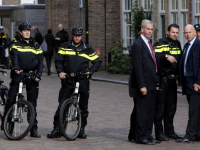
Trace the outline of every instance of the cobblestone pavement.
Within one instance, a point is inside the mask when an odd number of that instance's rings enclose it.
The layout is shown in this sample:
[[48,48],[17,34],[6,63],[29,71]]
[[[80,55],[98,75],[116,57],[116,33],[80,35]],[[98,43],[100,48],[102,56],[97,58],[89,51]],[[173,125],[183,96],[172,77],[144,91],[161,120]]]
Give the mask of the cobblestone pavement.
[[[128,85],[114,84],[105,82],[91,81],[91,90],[89,102],[89,108],[90,114],[88,120],[88,124],[86,128],[86,132],[89,138],[85,139],[77,139],[74,141],[67,141],[64,137],[55,139],[49,139],[45,136],[53,129],[53,117],[56,109],[58,105],[57,100],[60,87],[60,81],[58,77],[54,74],[48,77],[44,73],[42,79],[40,83],[40,92],[38,100],[38,105],[37,110],[38,114],[39,128],[38,130],[42,137],[38,139],[36,138],[32,138],[28,135],[20,141],[8,141],[4,135],[3,131],[0,131],[0,150],[67,150],[65,149],[74,150],[80,150],[78,149],[87,150],[85,149],[94,150],[140,150],[150,149],[167,150],[182,150],[187,149],[189,150],[200,149],[200,142],[195,142],[180,144],[182,143],[177,143],[173,140],[159,144],[151,146],[143,145],[128,141],[127,138],[129,127],[129,120],[131,112],[133,107],[133,103],[132,99],[128,95]],[[185,97],[178,94],[178,105],[174,123],[175,125],[175,130],[177,134],[183,136],[186,128],[188,116],[188,106]],[[5,85],[8,85],[10,80],[9,77],[3,77],[0,75],[5,82]],[[116,78],[120,79],[120,76]]]

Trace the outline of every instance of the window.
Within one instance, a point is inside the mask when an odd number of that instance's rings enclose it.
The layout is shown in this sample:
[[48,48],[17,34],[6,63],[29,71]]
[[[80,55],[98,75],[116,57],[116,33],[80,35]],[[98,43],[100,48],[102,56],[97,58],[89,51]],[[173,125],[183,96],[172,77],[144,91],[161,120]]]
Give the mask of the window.
[[188,23],[188,12],[183,12],[183,26],[185,27]]
[[161,11],[165,11],[165,0],[161,0],[161,1],[160,5],[161,3],[160,9]]
[[200,0],[196,0],[196,14],[200,14]]
[[143,10],[147,10],[151,9],[151,7],[153,0],[121,0],[122,16],[122,30],[123,46],[126,47],[132,45],[134,40],[133,33],[131,30],[131,25],[126,23],[125,19],[130,18],[131,18],[131,10],[132,6],[135,2],[136,1],[139,3],[137,4],[145,9]]
[[200,24],[200,16],[195,16],[195,24]]
[[39,0],[21,0],[21,4],[35,4],[33,3],[37,4],[38,2],[37,1]]
[[144,9],[148,10],[151,9],[152,0],[145,0],[144,3],[145,1],[144,8]]
[[200,24],[200,0],[194,0],[196,1],[195,4],[195,23],[193,24],[198,24],[196,23]]
[[182,0],[182,9],[188,9],[188,0]]
[[172,23],[178,24],[178,12],[172,12],[173,23],[172,21]]
[[172,0],[172,10],[178,10],[178,0]]
[[133,34],[131,30],[131,25],[126,23],[125,19],[129,19],[127,18],[131,19],[131,11],[132,5],[134,2],[134,0],[121,0],[122,6],[122,30],[123,42],[123,46],[126,47],[132,45],[133,41],[133,38],[132,34]]

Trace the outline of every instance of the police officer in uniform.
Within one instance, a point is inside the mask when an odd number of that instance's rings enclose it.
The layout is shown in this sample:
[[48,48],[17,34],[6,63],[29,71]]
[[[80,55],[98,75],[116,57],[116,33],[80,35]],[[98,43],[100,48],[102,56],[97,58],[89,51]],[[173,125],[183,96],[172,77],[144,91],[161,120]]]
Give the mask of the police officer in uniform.
[[6,37],[4,31],[4,27],[2,26],[0,26],[0,64],[4,64],[4,60],[5,50],[5,46],[7,45],[6,41]]
[[196,31],[197,38],[200,39],[200,24],[195,24],[194,27]]
[[[164,37],[160,39],[155,43],[153,47],[154,47],[155,54],[158,66],[158,70],[160,77],[160,90],[157,91],[156,109],[155,116],[154,125],[155,123],[155,131],[156,139],[162,141],[168,141],[169,139],[170,138],[177,139],[181,138],[175,133],[174,129],[173,120],[176,111],[177,103],[177,85],[176,81],[179,77],[179,64],[181,56],[181,47],[180,43],[177,39],[179,34],[179,26],[176,24],[172,24],[168,26],[167,37]],[[164,126],[163,128],[162,122],[163,120]]]
[[[65,79],[65,75],[67,74],[80,72],[84,73],[88,73],[89,72],[93,73],[99,70],[102,61],[100,59],[92,47],[82,41],[83,34],[84,32],[82,27],[78,26],[74,26],[71,31],[72,33],[72,40],[63,44],[56,57],[55,62],[57,72],[61,80],[62,85],[59,94],[59,105],[55,114],[53,125],[54,123],[54,128],[52,132],[47,135],[48,138],[57,138],[61,137],[59,125],[59,116],[60,108],[62,104],[66,99],[70,97],[74,90],[72,87],[74,87],[74,83],[73,85],[68,79]],[[80,133],[79,132],[78,138],[86,138],[86,133],[85,135],[84,129],[87,124],[87,118],[89,113],[88,110],[89,88],[89,79],[84,79],[80,84],[79,93],[80,91],[80,100],[79,105],[80,105],[82,121]],[[89,68],[89,62],[91,61],[93,65]]]
[[22,71],[25,72],[34,71],[36,74],[36,78],[33,80],[28,80],[26,84],[27,95],[27,99],[33,106],[35,110],[35,117],[34,124],[30,132],[30,136],[33,137],[40,138],[41,136],[37,131],[38,127],[37,124],[38,122],[36,118],[37,116],[36,110],[38,94],[39,92],[39,81],[40,81],[43,69],[43,52],[40,48],[40,46],[36,43],[32,37],[30,37],[31,24],[27,22],[23,22],[25,23],[21,23],[18,27],[19,30],[21,35],[20,38],[16,39],[13,44],[10,52],[12,64],[13,66],[11,70],[11,78],[10,87],[8,93],[8,98],[5,110],[7,112],[11,106],[15,103],[16,95],[18,91],[19,84],[20,80],[20,74]]

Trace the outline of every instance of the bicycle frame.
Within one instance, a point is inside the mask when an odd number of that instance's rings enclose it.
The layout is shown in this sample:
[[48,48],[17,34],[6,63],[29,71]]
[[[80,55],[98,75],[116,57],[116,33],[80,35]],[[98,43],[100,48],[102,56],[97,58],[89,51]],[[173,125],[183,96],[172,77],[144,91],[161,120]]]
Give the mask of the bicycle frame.
[[[0,104],[1,109],[0,110],[0,116],[3,117],[5,112],[5,104],[7,99],[8,89],[5,85],[2,84],[5,82],[0,79],[0,86],[1,94],[2,94],[4,95],[1,95]],[[1,73],[5,76],[7,76],[6,71],[0,70]]]
[[14,105],[14,109],[13,114],[12,121],[18,121],[19,117],[17,116],[18,102],[20,98],[24,98],[23,93],[22,95],[23,89],[23,82],[25,78],[24,75],[26,75],[28,78],[32,78],[33,74],[33,71],[30,71],[27,76],[26,72],[25,74],[23,72],[22,75],[22,76],[20,80],[18,92],[16,98],[16,103]]

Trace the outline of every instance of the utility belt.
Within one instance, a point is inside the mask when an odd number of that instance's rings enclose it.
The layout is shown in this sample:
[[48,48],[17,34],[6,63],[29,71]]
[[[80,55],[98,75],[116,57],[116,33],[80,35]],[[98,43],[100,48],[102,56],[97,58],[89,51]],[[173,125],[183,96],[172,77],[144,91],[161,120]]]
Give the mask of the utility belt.
[[169,75],[166,75],[163,77],[166,83],[166,79],[172,80],[176,80],[177,78],[177,76],[173,74]]

